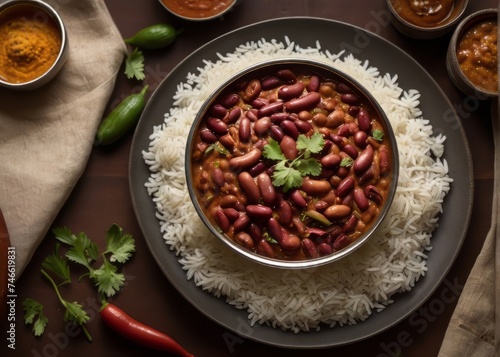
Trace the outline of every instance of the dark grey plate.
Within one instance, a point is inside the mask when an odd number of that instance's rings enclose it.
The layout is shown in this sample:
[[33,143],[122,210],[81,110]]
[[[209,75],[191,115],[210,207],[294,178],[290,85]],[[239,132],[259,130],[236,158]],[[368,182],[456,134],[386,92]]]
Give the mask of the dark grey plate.
[[[235,30],[208,43],[190,55],[174,69],[160,85],[151,98],[139,122],[132,144],[129,169],[131,194],[136,215],[151,252],[165,275],[174,287],[194,306],[207,316],[237,335],[271,345],[294,348],[320,348],[342,345],[362,340],[379,333],[400,322],[423,304],[442,282],[459,252],[468,227],[472,207],[473,189],[472,163],[466,136],[449,100],[438,85],[422,67],[408,55],[386,40],[351,25],[330,20],[305,17],[295,17],[265,21]],[[224,298],[216,298],[186,279],[186,275],[174,254],[165,245],[155,213],[155,208],[143,185],[151,174],[142,157],[142,151],[147,150],[154,125],[161,125],[164,115],[172,105],[172,99],[178,83],[184,82],[188,72],[197,73],[196,67],[203,66],[202,59],[217,61],[216,51],[225,54],[232,51],[240,44],[265,38],[269,40],[273,38],[284,41],[285,35],[302,47],[315,46],[318,39],[324,49],[337,54],[342,48],[350,51],[360,60],[368,59],[371,65],[379,68],[381,73],[398,74],[400,86],[406,90],[413,88],[421,92],[421,108],[426,118],[430,119],[435,131],[446,134],[445,157],[449,165],[450,175],[454,180],[451,191],[446,197],[439,227],[433,235],[433,248],[429,255],[427,273],[409,293],[399,294],[394,297],[395,302],[379,313],[375,313],[365,321],[355,325],[332,328],[324,327],[318,332],[296,334],[265,326],[249,326],[246,312],[238,310],[226,303]],[[361,34],[370,40],[363,42],[363,47],[356,46]]]

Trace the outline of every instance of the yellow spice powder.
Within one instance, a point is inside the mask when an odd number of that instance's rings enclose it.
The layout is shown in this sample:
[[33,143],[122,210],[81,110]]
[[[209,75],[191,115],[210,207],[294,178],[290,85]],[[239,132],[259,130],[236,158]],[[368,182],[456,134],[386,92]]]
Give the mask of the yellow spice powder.
[[6,82],[15,83],[23,83],[34,79],[45,73],[53,64],[57,58],[61,45],[61,34],[53,20],[50,18],[41,19],[32,14],[23,15],[19,14],[13,14],[0,24],[0,78]]

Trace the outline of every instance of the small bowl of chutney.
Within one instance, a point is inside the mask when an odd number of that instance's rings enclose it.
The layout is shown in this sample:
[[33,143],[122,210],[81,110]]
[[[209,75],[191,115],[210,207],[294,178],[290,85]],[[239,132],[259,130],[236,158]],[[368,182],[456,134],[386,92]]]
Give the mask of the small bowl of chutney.
[[407,36],[417,39],[431,39],[440,37],[451,31],[456,24],[460,21],[465,11],[468,4],[468,0],[387,0],[387,4],[388,8],[391,13],[391,22],[398,31]]
[[448,49],[446,62],[448,74],[455,85],[465,94],[474,96],[481,100],[486,100],[498,97],[498,48],[497,44],[498,24],[498,9],[492,8],[478,11],[468,16],[462,20],[453,33]]

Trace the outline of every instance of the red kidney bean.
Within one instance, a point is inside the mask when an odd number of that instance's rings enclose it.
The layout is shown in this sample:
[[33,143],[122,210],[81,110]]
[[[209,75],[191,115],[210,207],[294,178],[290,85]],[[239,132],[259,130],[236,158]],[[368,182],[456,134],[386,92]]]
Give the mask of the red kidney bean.
[[271,122],[278,125],[284,120],[289,119],[290,116],[289,113],[283,112],[279,112],[277,113],[273,113],[270,117]]
[[313,126],[307,121],[303,120],[298,119],[300,120],[295,120],[293,123],[297,129],[299,133],[305,134],[313,130]]
[[254,177],[263,172],[267,170],[267,166],[262,162],[259,162],[253,166],[249,169],[248,168],[248,173],[253,177]]
[[263,172],[257,176],[257,184],[263,201],[266,205],[271,206],[273,205],[276,199],[276,191],[272,183],[271,177],[267,173]]
[[264,98],[259,98],[256,98],[251,104],[253,108],[251,109],[256,109],[255,114],[258,115],[258,110],[268,104],[269,104],[269,100]]
[[359,131],[355,133],[353,137],[354,144],[360,148],[363,149],[366,147],[367,143],[368,134],[364,131]]
[[257,114],[259,118],[266,116],[269,116],[275,113],[279,112],[283,110],[284,103],[281,101],[276,101],[278,102],[273,102],[265,105],[262,107],[258,109],[258,114]]
[[280,145],[281,150],[286,158],[289,160],[294,160],[298,155],[299,150],[298,152],[296,141],[291,137],[287,135],[284,135],[279,145]]
[[286,102],[285,105],[286,110],[293,113],[298,113],[303,110],[308,110],[312,108],[318,104],[321,100],[321,95],[317,92],[310,92],[300,98],[296,98]]
[[235,207],[235,206],[238,202],[238,198],[236,196],[232,195],[225,195],[221,198],[220,203],[220,207],[224,208]]
[[345,123],[345,113],[342,109],[338,108],[329,114],[326,121],[325,126],[332,129],[336,128]]
[[295,83],[290,85],[286,85],[279,88],[278,91],[278,97],[283,100],[286,101],[290,100],[294,98],[298,98],[303,92],[305,88],[305,85],[301,82],[297,82]]
[[312,115],[309,111],[303,110],[305,111],[301,111],[297,114],[299,119],[303,121],[308,121],[312,119]]
[[254,123],[254,129],[255,133],[259,136],[263,136],[267,134],[268,131],[272,124],[270,118],[268,117],[264,117],[259,119]]
[[342,102],[343,102],[350,105],[358,106],[361,104],[358,96],[352,93],[345,93],[341,95],[341,98]]
[[224,123],[225,122],[228,124],[232,124],[236,122],[241,116],[242,113],[241,108],[237,107],[236,107],[232,109],[231,109],[228,114],[224,119]]
[[268,142],[268,141],[264,139],[260,139],[254,144],[254,148],[259,149],[257,150],[263,151],[266,144],[267,146]]
[[344,225],[343,228],[343,232],[345,233],[351,231],[355,228],[358,221],[358,218],[353,213],[348,219]]
[[292,224],[296,231],[301,235],[302,235],[306,234],[307,230],[307,226],[301,221],[300,217],[295,217],[295,215],[292,219]]
[[313,241],[308,238],[304,238],[301,243],[302,247],[302,249],[306,257],[313,258],[318,258],[319,256],[318,250],[317,250],[316,246]]
[[340,203],[340,204],[348,206],[352,208],[353,204],[353,191],[350,192],[344,197],[341,198]]
[[310,238],[314,239],[314,241],[319,242],[317,241],[322,241],[328,238],[329,234],[327,231],[314,227],[309,227],[307,230],[308,233]]
[[299,132],[293,121],[289,120],[283,120],[280,125],[283,130],[285,134],[293,138],[293,140],[297,140],[298,136],[299,136]]
[[202,129],[200,132],[200,137],[202,140],[203,141],[210,144],[217,142],[218,140],[217,136],[211,131],[207,128],[206,129]]
[[247,227],[250,223],[250,218],[247,214],[243,213],[234,221],[233,226],[234,232],[239,232],[247,228]]
[[222,99],[220,103],[226,108],[231,108],[236,105],[239,101],[240,99],[239,95],[238,95],[234,93],[227,95],[226,97]]
[[251,122],[256,122],[258,119],[258,110],[254,108],[252,108],[252,109],[246,112],[245,116],[249,118]]
[[289,202],[284,200],[280,202],[278,209],[278,222],[284,226],[288,226],[292,223],[293,213],[292,208]]
[[246,195],[249,203],[253,204],[257,204],[260,200],[261,196],[260,191],[256,183],[250,173],[243,171],[238,176],[238,180],[240,185],[242,189]]
[[350,207],[346,205],[333,205],[329,207],[324,211],[325,218],[326,217],[330,220],[336,220],[344,218],[348,216],[352,211],[351,207]]
[[338,82],[336,85],[336,88],[338,92],[343,94],[346,93],[352,93],[351,87],[342,82]]
[[325,194],[329,192],[332,188],[328,180],[316,180],[308,178],[305,178],[301,186],[301,190],[302,190],[311,196],[320,196]]
[[236,144],[233,138],[230,134],[226,134],[219,137],[219,141],[224,147],[230,151],[232,151],[236,145]]
[[261,91],[261,84],[259,80],[255,79],[249,82],[245,88],[244,92],[242,96],[243,100],[247,102],[251,102],[252,101],[258,97]]
[[389,151],[386,145],[381,145],[379,149],[379,155],[380,173],[385,173],[389,171],[390,167],[390,162]]
[[299,190],[294,190],[290,195],[290,199],[292,200],[295,205],[301,208],[305,208],[307,205],[307,203],[305,199],[302,195]]
[[349,126],[347,124],[343,124],[342,127],[341,125],[337,131],[337,135],[342,136],[340,137],[345,137],[345,138],[349,137],[351,133],[350,134]]
[[349,143],[349,141],[346,137],[338,135],[339,134],[330,134],[330,140],[335,144],[341,148],[345,145]]
[[239,136],[241,141],[243,142],[247,142],[250,140],[251,134],[251,124],[250,120],[246,117],[244,117],[240,120],[239,131]]
[[354,187],[355,182],[353,178],[349,176],[348,176],[341,181],[337,187],[336,194],[340,197],[344,197],[352,191]]
[[218,209],[215,214],[215,218],[216,222],[221,230],[221,231],[225,233],[229,231],[230,225],[229,219],[227,217],[221,209]]
[[355,118],[358,115],[360,108],[359,106],[350,106],[348,110],[348,114],[353,117]]
[[214,132],[215,134],[219,135],[223,135],[227,134],[228,130],[228,126],[227,125],[223,120],[213,117],[209,117],[206,122],[206,124],[207,128]]
[[294,234],[289,233],[286,229],[282,228],[282,238],[280,242],[279,242],[281,247],[285,250],[290,251],[294,251],[301,247],[301,241],[299,237]]
[[258,205],[248,205],[246,208],[246,213],[251,217],[249,218],[260,220],[267,220],[272,217],[273,212],[271,208],[260,204],[256,204]]
[[270,130],[270,135],[272,138],[278,142],[281,142],[285,134],[284,134],[283,130],[280,126],[276,125],[271,125]]
[[354,189],[354,200],[359,209],[363,212],[367,210],[369,206],[369,202],[362,188],[358,187]]
[[368,133],[370,131],[371,125],[371,121],[370,117],[368,113],[365,109],[361,108],[357,116],[358,123],[359,129],[363,131]]
[[366,170],[360,175],[359,176],[359,182],[362,186],[363,185],[372,180],[375,178],[375,171],[374,166],[373,164],[369,166],[367,170]]
[[270,243],[263,239],[261,239],[258,244],[256,250],[258,254],[269,258],[275,258],[276,255],[273,249],[270,244]]
[[214,104],[210,109],[210,113],[215,117],[221,119],[225,117],[227,113],[227,110],[223,105],[219,104]]
[[353,168],[354,172],[358,175],[362,173],[367,170],[370,165],[372,164],[374,155],[374,150],[369,144],[359,155],[356,159],[353,164]]
[[323,242],[318,245],[317,249],[320,256],[327,256],[333,253],[333,249],[331,245],[327,243]]
[[349,238],[346,234],[342,234],[338,236],[333,243],[333,250],[336,251],[340,250],[344,248],[350,244],[350,242]]
[[307,90],[310,92],[316,92],[319,90],[320,86],[320,78],[316,75],[312,75],[309,80],[309,82],[307,86]]
[[352,159],[356,159],[358,156],[358,152],[356,148],[351,144],[347,144],[342,148],[343,152],[347,153]]
[[248,232],[256,243],[257,243],[262,239],[262,235],[260,227],[256,224],[254,223],[250,223],[248,227]]
[[338,166],[340,164],[341,160],[340,156],[337,154],[329,154],[324,156],[323,156],[320,161],[322,166],[325,168],[334,168]]
[[231,158],[229,161],[231,168],[235,169],[248,168],[254,165],[260,158],[262,154],[262,152],[258,149],[254,148],[247,153],[241,156]]
[[373,185],[367,185],[365,188],[365,194],[367,197],[369,199],[376,203],[377,205],[381,205],[383,201],[383,197],[378,188]]
[[261,86],[263,90],[269,90],[277,87],[282,84],[283,84],[283,81],[279,78],[275,76],[271,76],[264,78],[261,82]]
[[[321,127],[321,128],[326,126],[327,122],[327,117],[324,113],[318,112],[320,113],[315,113],[312,118],[312,121],[316,126]],[[329,131],[325,130],[326,133],[327,131],[329,135]]]
[[276,71],[276,76],[282,80],[289,83],[293,83],[297,81],[296,75],[290,70],[286,69],[284,69],[277,72]]
[[283,233],[282,227],[278,221],[274,218],[270,218],[267,223],[267,226],[268,232],[272,238],[274,238],[281,246],[281,242],[283,239]]
[[248,249],[252,249],[254,246],[254,242],[252,238],[248,233],[244,232],[238,232],[234,237],[236,242],[242,246]]
[[213,181],[216,185],[220,187],[224,186],[225,182],[224,175],[223,171],[218,167],[215,167],[211,169],[211,177]]
[[330,206],[327,201],[320,200],[314,203],[314,209],[319,212],[325,211],[324,210],[329,206]]
[[234,208],[223,208],[222,210],[223,212],[229,220],[230,222],[234,222],[240,217],[240,213]]

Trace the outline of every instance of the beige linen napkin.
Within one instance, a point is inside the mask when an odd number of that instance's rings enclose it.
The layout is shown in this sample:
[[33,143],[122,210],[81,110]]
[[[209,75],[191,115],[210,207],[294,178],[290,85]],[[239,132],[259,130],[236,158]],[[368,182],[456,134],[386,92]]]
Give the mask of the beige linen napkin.
[[113,89],[116,77],[120,70],[126,48],[121,36],[106,7],[103,0],[47,0],[46,2],[58,11],[67,28],[69,50],[67,62],[57,77],[47,85],[35,91],[27,92],[15,92],[0,88],[0,205],[7,223],[12,246],[16,247],[16,272],[19,277],[84,170],[93,144],[94,137]]
[[439,357],[451,357],[462,356],[471,357],[475,356],[479,357],[500,356],[500,239],[500,229],[497,229],[497,223],[500,219],[499,195],[500,191],[499,171],[500,167],[500,124],[497,119],[493,121],[493,132],[495,144],[494,185],[491,227],[488,233],[481,251],[477,258],[463,290],[449,324],[439,353]]

